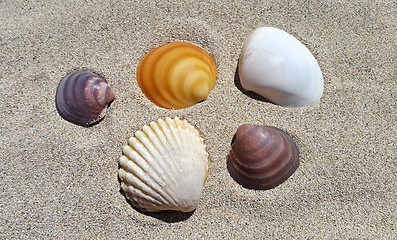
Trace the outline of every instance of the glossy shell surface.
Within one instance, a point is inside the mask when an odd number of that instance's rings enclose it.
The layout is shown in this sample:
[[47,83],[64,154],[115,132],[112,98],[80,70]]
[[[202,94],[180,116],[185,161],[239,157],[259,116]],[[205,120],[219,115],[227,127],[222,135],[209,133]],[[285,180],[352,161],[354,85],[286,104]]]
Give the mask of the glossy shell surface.
[[289,34],[279,29],[268,27],[263,27],[254,31],[251,36],[247,39],[242,49],[239,61],[239,77],[242,86],[245,90],[255,92],[270,101],[276,104],[287,107],[305,107],[314,105],[319,101],[323,93],[323,79],[321,70],[316,60],[309,50],[298,40]]
[[105,79],[94,73],[89,71],[76,71],[63,78],[58,87],[56,95],[56,108],[61,117],[72,123],[83,126],[89,126],[94,124],[101,120],[105,115],[108,105],[114,100],[115,96]]
[[169,109],[179,109],[188,107],[206,99],[210,92],[214,87],[216,80],[217,71],[215,63],[210,55],[204,50],[192,44],[184,42],[172,42],[156,48],[145,55],[139,64],[137,71],[137,80],[140,87],[147,98],[158,106]]
[[144,126],[141,130],[136,132],[134,137],[129,138],[129,144],[123,148],[123,156],[119,159],[120,164],[119,175],[121,182],[121,188],[134,206],[144,211],[156,212],[166,210],[171,210],[185,212],[191,212],[197,207],[202,192],[208,169],[208,157],[203,140],[196,129],[185,120],[181,120],[176,117],[173,119],[167,117],[165,120],[159,119],[158,122],[151,122],[149,126]]
[[251,189],[264,190],[273,188],[279,185],[288,179],[295,171],[299,164],[299,157],[298,150],[295,143],[289,135],[283,131],[274,127],[249,124],[244,124],[239,127],[236,133],[234,142],[232,144],[232,148],[227,157],[227,167],[232,178],[244,187]]

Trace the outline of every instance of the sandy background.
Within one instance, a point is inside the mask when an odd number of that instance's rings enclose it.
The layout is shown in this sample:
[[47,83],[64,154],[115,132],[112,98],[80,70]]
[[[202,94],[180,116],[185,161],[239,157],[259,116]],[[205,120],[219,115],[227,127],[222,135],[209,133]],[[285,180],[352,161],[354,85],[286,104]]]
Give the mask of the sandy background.
[[[57,3],[32,1],[0,1],[0,162],[0,238],[129,239],[206,239],[254,238],[299,239],[397,239],[396,161],[397,135],[396,91],[397,5],[396,1],[328,1],[323,3],[308,1],[188,1],[181,1],[151,1],[146,3],[123,1],[61,1]],[[162,117],[175,115],[188,120],[201,132],[208,149],[211,165],[200,204],[193,214],[143,214],[133,209],[121,193],[117,176],[119,155],[128,138],[143,125]],[[272,26],[287,31],[305,44],[312,52],[322,69],[325,82],[324,94],[319,104],[312,107],[291,109],[255,100],[240,91],[235,84],[236,67],[242,44],[255,28],[263,26]],[[155,47],[171,41],[187,41],[206,49],[214,58],[218,68],[218,79],[215,87],[206,101],[184,110],[159,109],[143,95],[136,82],[136,68],[143,55]],[[282,185],[270,191],[255,191],[242,188],[229,175],[226,168],[226,158],[235,129],[242,123],[274,125],[288,132],[299,146],[301,164],[294,175]],[[91,128],[80,127],[63,120],[57,113],[54,102],[56,89],[63,76],[76,69],[88,69],[98,72],[110,82],[117,97],[103,122]]]

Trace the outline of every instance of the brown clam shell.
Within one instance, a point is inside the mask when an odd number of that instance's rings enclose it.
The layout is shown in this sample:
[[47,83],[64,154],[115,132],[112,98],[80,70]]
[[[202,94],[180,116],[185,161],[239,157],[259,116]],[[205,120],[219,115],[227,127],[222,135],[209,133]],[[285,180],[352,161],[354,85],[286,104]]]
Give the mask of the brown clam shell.
[[250,189],[265,190],[273,188],[279,185],[288,179],[295,171],[299,164],[299,155],[297,146],[289,135],[283,131],[275,127],[249,124],[245,124],[240,126],[237,130],[232,147],[227,157],[227,167],[230,174],[233,179],[244,187]]
[[115,96],[105,79],[94,73],[89,71],[76,71],[63,78],[58,87],[56,95],[56,108],[61,117],[72,123],[83,126],[90,126],[99,122],[105,115],[106,110],[110,103],[114,100]]

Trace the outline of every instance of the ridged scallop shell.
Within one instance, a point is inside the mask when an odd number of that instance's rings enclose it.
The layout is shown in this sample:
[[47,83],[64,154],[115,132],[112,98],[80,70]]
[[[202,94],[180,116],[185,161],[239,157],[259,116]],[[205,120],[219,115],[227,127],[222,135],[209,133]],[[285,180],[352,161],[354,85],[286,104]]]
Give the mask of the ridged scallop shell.
[[298,150],[295,143],[289,135],[276,127],[255,125],[249,124],[244,124],[238,128],[235,136],[235,140],[232,144],[232,148],[227,157],[227,167],[232,178],[244,187],[251,189],[264,190],[274,188],[288,179],[295,171],[299,164]]
[[289,34],[279,29],[268,27],[263,27],[255,30],[245,43],[242,49],[239,61],[239,74],[241,85],[245,90],[254,92],[262,96],[273,103],[283,106],[290,107],[302,107],[311,106],[317,103],[321,98],[323,91],[323,79],[321,70],[316,60],[309,50],[298,40]]
[[101,120],[105,115],[108,105],[114,100],[115,96],[105,79],[96,74],[89,71],[76,71],[63,78],[58,87],[56,95],[56,108],[61,117],[68,121],[81,126],[90,126]]
[[156,48],[145,55],[139,64],[137,71],[137,80],[140,87],[148,99],[160,107],[171,109],[179,109],[188,107],[206,99],[208,95],[215,85],[217,72],[215,63],[210,55],[204,50],[192,44],[184,42],[172,42]]
[[123,148],[124,155],[119,159],[120,163],[119,176],[121,180],[121,187],[134,206],[144,211],[149,211],[156,212],[166,210],[171,210],[185,212],[193,211],[197,207],[202,192],[208,169],[208,155],[206,152],[204,143],[197,130],[185,120],[180,120],[177,116],[173,119],[168,117],[165,120],[159,119],[157,123],[152,121],[149,126],[144,126],[141,131],[137,131],[134,137],[129,138],[129,145]]

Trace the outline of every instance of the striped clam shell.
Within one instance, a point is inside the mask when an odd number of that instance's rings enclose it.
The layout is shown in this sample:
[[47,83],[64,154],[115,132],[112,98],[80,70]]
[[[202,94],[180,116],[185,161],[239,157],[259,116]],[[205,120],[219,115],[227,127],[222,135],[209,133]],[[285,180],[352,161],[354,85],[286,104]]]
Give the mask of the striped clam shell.
[[185,42],[172,42],[156,48],[144,56],[140,62],[137,69],[137,81],[142,91],[148,99],[158,106],[169,109],[180,109],[188,107],[206,99],[211,91],[214,87],[216,79],[217,71],[215,63],[210,55],[204,50],[192,44]]
[[105,79],[94,73],[89,71],[76,71],[63,78],[58,87],[56,95],[56,108],[61,117],[72,123],[83,126],[90,126],[100,121],[105,115],[108,105],[114,100],[115,96]]
[[244,187],[251,189],[264,190],[273,188],[279,185],[288,179],[295,171],[299,164],[299,158],[298,149],[290,136],[283,131],[275,127],[249,124],[245,124],[240,126],[237,130],[232,147],[227,157],[227,167],[232,178]]

